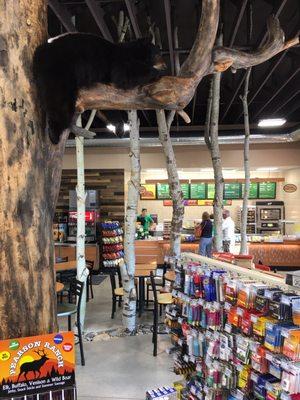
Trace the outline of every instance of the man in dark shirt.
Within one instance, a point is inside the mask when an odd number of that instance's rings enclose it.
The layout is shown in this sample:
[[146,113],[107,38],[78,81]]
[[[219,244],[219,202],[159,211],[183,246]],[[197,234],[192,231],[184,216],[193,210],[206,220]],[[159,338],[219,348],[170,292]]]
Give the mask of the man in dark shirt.
[[212,257],[212,237],[213,225],[208,212],[204,212],[202,215],[201,230],[200,240],[199,247],[199,254],[210,258]]

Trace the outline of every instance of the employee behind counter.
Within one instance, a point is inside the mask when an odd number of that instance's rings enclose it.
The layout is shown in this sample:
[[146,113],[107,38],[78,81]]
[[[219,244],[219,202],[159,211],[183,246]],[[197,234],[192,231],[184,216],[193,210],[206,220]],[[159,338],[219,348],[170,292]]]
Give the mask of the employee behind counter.
[[151,215],[147,213],[147,209],[143,208],[141,213],[137,218],[137,223],[141,225],[143,229],[143,235],[141,236],[147,237],[151,231],[155,230],[155,225],[154,221],[151,216]]

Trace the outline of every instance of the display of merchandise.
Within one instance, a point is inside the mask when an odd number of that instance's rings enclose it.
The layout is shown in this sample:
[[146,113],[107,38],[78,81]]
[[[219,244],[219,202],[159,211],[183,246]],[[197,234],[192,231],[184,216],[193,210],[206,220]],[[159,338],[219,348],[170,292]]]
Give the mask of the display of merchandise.
[[146,400],[158,399],[163,400],[176,400],[177,398],[177,393],[176,389],[168,386],[165,386],[160,388],[152,390],[148,390],[146,393]]
[[120,225],[119,221],[106,221],[101,223],[101,231],[102,253],[101,255],[103,267],[116,267],[120,265],[123,261],[124,257],[123,236],[123,230]]
[[[256,233],[256,208],[257,207],[249,205],[247,211],[247,234],[251,235]],[[240,231],[242,216],[242,207],[239,208],[239,209],[237,221],[237,227],[239,231]]]
[[181,400],[207,399],[222,399],[295,400],[300,398],[300,296],[297,292],[267,283],[269,278],[261,273],[254,276],[262,276],[261,281],[247,277],[240,267],[235,267],[239,274],[214,266],[202,265],[198,262],[186,262],[176,273],[173,292],[174,304],[167,306],[166,315],[166,323],[170,332],[173,346],[170,350],[174,357],[174,372],[185,376],[187,382],[181,392]]

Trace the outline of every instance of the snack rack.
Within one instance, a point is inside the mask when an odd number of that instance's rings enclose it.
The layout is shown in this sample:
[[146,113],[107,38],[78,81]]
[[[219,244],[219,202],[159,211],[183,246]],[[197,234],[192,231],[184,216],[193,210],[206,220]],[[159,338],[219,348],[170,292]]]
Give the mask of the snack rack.
[[118,221],[106,221],[101,223],[101,260],[103,268],[111,268],[118,267],[122,262],[124,257],[123,234],[123,230]]
[[177,271],[173,290],[174,304],[167,307],[166,314],[166,323],[169,328],[173,345],[169,351],[174,353],[174,372],[185,376],[185,385],[180,398],[184,400],[221,400],[225,399],[236,400],[257,399],[280,400],[297,400],[300,396],[300,300],[299,289],[285,284],[284,278],[273,274],[268,274],[190,253],[182,253],[182,268]]

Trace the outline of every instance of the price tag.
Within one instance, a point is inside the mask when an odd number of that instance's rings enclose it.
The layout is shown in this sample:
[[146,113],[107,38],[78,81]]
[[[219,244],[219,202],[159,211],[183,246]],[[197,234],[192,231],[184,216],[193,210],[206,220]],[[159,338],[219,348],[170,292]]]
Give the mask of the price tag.
[[281,297],[281,303],[289,306],[290,304],[290,297],[283,295]]
[[224,328],[225,332],[226,332],[230,334],[232,331],[232,325],[228,323],[226,323]]
[[189,361],[189,357],[186,353],[183,358],[184,361],[188,363]]
[[236,365],[237,372],[238,370],[239,372],[243,370],[243,368],[244,368],[242,364],[240,364]]
[[287,329],[282,329],[281,332],[281,336],[284,336],[282,337],[288,338],[289,336],[289,330]]
[[175,311],[174,309],[171,313],[172,316],[176,317],[177,313],[176,309]]
[[252,323],[256,323],[258,320],[258,316],[253,314],[251,314],[251,318],[250,318]]
[[190,362],[195,363],[195,360],[196,362],[195,356],[190,356],[190,359],[189,357]]
[[270,382],[266,382],[265,387],[268,391],[273,391],[273,386]]
[[227,366],[224,371],[225,376],[230,377],[232,374],[232,372]]
[[281,400],[290,400],[291,399],[289,395],[287,393],[283,392],[281,394]]
[[244,311],[242,308],[238,307],[237,308],[237,312],[236,310],[237,314],[238,315],[240,316],[243,317]]
[[272,299],[274,291],[269,290],[265,290],[264,295],[265,298]]
[[179,317],[178,320],[177,320],[180,325],[183,323],[183,318],[181,317]]
[[269,322],[267,322],[266,325],[266,329],[271,330],[273,329],[273,324]]
[[226,302],[224,304],[224,308],[226,311],[230,311],[231,307],[232,307],[230,303]]
[[178,342],[177,342],[179,346],[182,346],[183,344],[183,340],[181,339],[179,339]]

